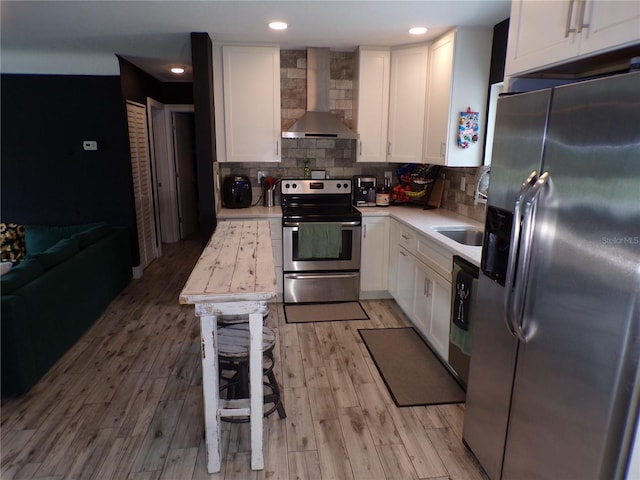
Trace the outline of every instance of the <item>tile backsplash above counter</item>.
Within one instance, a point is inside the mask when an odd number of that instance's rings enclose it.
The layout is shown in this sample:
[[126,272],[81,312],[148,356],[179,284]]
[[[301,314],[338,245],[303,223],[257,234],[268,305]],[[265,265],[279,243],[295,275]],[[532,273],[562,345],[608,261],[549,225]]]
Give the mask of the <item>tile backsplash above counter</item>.
[[[289,177],[303,177],[304,158],[309,158],[309,165],[312,170],[325,170],[331,178],[343,177],[350,178],[356,175],[373,175],[382,183],[385,171],[393,171],[393,183],[397,183],[396,169],[400,164],[358,163],[351,157],[346,156],[349,149],[343,143],[353,143],[353,140],[325,140],[306,139],[302,140],[283,140],[282,163],[226,163],[218,164],[221,180],[227,175],[234,174],[248,175],[253,189],[253,204],[257,201],[261,193],[257,179],[258,169],[276,178]],[[474,196],[477,180],[483,167],[442,168],[445,178],[445,188],[442,204],[442,208],[483,223],[486,210],[484,203],[474,206]],[[465,186],[464,192],[460,188],[463,177]],[[321,156],[304,155],[312,151]],[[279,204],[279,191],[276,197],[276,204]],[[329,147],[333,143],[338,146]]]

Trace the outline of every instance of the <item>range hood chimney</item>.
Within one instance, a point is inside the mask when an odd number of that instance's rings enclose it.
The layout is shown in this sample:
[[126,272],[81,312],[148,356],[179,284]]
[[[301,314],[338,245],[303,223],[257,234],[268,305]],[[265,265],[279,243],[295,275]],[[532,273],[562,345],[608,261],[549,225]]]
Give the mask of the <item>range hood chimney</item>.
[[325,138],[348,139],[356,139],[360,136],[345,125],[329,111],[330,69],[330,50],[326,48],[307,48],[307,112],[286,131],[282,133],[282,138]]

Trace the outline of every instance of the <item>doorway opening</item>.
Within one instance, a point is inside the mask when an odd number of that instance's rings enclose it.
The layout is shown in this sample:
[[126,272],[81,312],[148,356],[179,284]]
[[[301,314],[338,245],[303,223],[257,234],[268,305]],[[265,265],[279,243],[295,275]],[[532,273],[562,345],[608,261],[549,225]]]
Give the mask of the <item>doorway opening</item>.
[[181,105],[163,104],[148,97],[147,104],[149,115],[150,145],[152,161],[154,195],[155,201],[156,223],[158,227],[158,237],[162,243],[174,243],[197,234],[199,229],[198,195],[195,150],[194,110],[193,105]]

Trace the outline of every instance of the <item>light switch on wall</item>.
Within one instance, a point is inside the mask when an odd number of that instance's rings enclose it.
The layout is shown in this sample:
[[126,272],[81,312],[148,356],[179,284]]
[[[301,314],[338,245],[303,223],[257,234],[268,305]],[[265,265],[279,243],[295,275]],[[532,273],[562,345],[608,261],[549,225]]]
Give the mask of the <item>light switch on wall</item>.
[[97,151],[98,149],[97,145],[97,141],[83,141],[83,149],[86,151]]

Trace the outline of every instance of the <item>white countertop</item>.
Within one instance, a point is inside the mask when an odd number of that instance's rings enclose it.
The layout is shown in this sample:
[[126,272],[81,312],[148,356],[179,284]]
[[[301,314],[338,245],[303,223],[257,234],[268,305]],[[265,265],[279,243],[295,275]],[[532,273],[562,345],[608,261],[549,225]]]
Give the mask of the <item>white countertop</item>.
[[[380,216],[389,216],[413,228],[449,250],[454,254],[461,256],[475,265],[480,266],[482,247],[462,245],[437,232],[432,228],[447,226],[459,227],[461,226],[472,227],[482,231],[484,228],[484,224],[442,208],[429,210],[424,210],[418,207],[406,206],[391,206],[389,207],[359,207],[363,217]],[[216,217],[222,219],[240,219],[260,217],[265,218],[277,218],[282,216],[281,206],[277,205],[272,207],[257,206],[239,209],[222,208]]]
[[436,227],[471,227],[483,231],[484,225],[467,217],[463,216],[442,208],[429,210],[424,210],[418,207],[402,206],[391,206],[389,207],[364,207],[359,209],[364,217],[373,216],[389,216],[420,232],[438,244],[450,250],[453,254],[461,256],[476,266],[480,265],[482,246],[466,246],[452,240],[432,229]]

